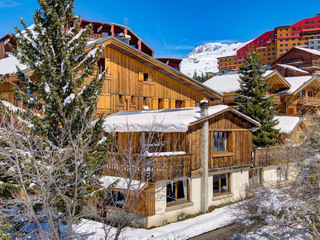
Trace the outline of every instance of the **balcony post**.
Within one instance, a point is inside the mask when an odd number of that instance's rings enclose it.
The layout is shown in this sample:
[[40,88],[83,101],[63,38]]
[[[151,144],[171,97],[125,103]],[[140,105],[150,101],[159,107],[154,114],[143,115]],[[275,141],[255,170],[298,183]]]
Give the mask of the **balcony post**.
[[[203,121],[202,125],[201,134],[201,167],[203,171],[203,173],[201,177],[201,212],[203,213],[207,213],[208,211],[208,168],[209,146],[209,121],[208,119],[204,121]],[[200,102],[201,113],[201,117],[205,117],[208,116],[208,100],[204,99]]]

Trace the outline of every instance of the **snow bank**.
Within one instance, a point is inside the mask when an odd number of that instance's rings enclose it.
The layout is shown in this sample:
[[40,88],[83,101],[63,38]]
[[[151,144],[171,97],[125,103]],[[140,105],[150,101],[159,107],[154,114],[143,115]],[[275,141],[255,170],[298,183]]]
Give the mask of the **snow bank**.
[[279,122],[275,127],[275,128],[280,130],[279,133],[290,134],[291,134],[301,121],[301,119],[300,117],[282,116],[275,116],[274,119],[279,121]]

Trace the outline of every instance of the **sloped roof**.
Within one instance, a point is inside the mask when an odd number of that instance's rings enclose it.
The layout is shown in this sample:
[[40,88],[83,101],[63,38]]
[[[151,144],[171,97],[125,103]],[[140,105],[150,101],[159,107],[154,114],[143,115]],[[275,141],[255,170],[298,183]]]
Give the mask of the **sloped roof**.
[[[210,88],[223,93],[227,93],[240,91],[240,84],[239,79],[240,79],[239,75],[241,74],[237,73],[235,74],[227,74],[219,76],[215,76],[204,82],[204,86],[205,85]],[[281,74],[280,74],[275,70],[267,70],[262,76],[267,78],[271,76],[276,73],[285,81]]]
[[208,117],[202,117],[200,108],[196,107],[196,108],[169,109],[155,110],[131,111],[123,111],[107,116],[104,121],[103,127],[106,132],[142,132],[146,131],[163,132],[187,132],[190,124],[196,123],[204,119],[208,118],[226,111],[230,111],[236,114],[250,122],[256,126],[260,126],[260,124],[254,120],[228,106],[224,105],[216,105],[208,108]]
[[320,82],[318,78],[315,76],[309,75],[307,76],[288,77],[284,78],[289,82],[291,86],[290,88],[277,93],[277,94],[284,95],[288,95],[295,94],[305,86],[314,80],[316,80],[318,83],[320,89]]
[[299,117],[285,116],[275,116],[274,119],[277,120],[278,120],[278,124],[274,128],[280,130],[279,133],[284,134],[291,134],[295,129],[301,122],[303,120]]
[[295,46],[294,48],[304,51],[310,53],[314,55],[316,55],[320,56],[320,51],[315,49],[311,49],[306,47],[299,46]]
[[10,56],[7,57],[0,60],[0,76],[3,75],[9,74],[13,74],[17,72],[17,66],[23,71],[27,70],[27,66],[24,65],[20,63],[16,57],[10,55]]
[[283,68],[288,69],[295,72],[299,72],[301,73],[308,74],[310,73],[306,71],[291,65],[283,64],[278,64],[275,66],[279,66]]

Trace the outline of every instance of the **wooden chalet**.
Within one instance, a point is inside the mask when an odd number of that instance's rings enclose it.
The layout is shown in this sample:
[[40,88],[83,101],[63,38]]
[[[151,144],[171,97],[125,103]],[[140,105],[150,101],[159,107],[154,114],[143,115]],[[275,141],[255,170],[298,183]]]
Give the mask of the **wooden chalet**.
[[287,52],[274,61],[271,65],[272,69],[278,70],[284,77],[296,76],[313,75],[318,75],[320,67],[320,50],[310,49],[305,46],[295,46]]
[[[239,74],[235,73],[236,74],[226,74],[218,76],[215,76],[205,82],[204,85],[223,93],[223,104],[231,106],[236,107],[235,100],[238,92],[240,91]],[[289,88],[290,84],[286,81],[278,71],[274,70],[267,70],[263,76],[267,79],[271,87],[271,91],[270,94],[273,94],[275,103],[279,103],[280,97],[274,94],[279,90]]]
[[[105,170],[106,180],[110,182],[120,176],[124,180],[133,174],[126,162],[121,156],[128,154],[128,147],[135,157],[143,155],[145,159],[141,160],[140,172],[135,175],[135,183],[144,187],[149,186],[154,193],[153,198],[143,202],[144,212],[140,210],[135,213],[145,216],[148,227],[161,225],[163,221],[176,221],[181,212],[193,214],[202,211],[207,211],[208,206],[225,197],[232,199],[239,196],[241,181],[238,175],[245,176],[243,169],[248,175],[248,168],[252,166],[251,152],[252,142],[252,129],[257,128],[260,124],[235,110],[225,105],[210,106],[212,107],[174,109],[168,110],[151,110],[127,112],[119,112],[105,117],[104,127],[105,131],[113,134],[117,138],[118,152],[109,153],[119,158],[119,162],[110,164]],[[158,152],[142,151],[147,148],[144,146],[146,135],[158,133],[162,141],[148,142],[148,149],[156,148]],[[134,139],[135,147],[129,147],[128,139]],[[202,198],[206,199],[207,205],[203,207]],[[123,191],[116,187],[115,191]],[[127,171],[127,175],[122,174]]]
[[[158,60],[114,37],[105,37],[92,42],[87,45],[88,49],[94,45],[104,45],[105,47],[98,64],[98,69],[101,72],[107,69],[107,75],[103,85],[102,93],[99,97],[97,108],[97,114],[103,114],[108,115],[119,111],[153,109],[167,109],[187,107],[194,107],[199,103],[201,99],[206,98],[211,102],[222,100],[222,94],[207,87]],[[7,100],[16,104],[11,87],[10,81],[18,83],[17,77],[13,74],[19,62],[12,56],[0,60],[0,75],[11,74],[8,82],[0,86],[0,92],[4,95]],[[36,80],[30,71],[24,66],[18,66],[32,79]]]

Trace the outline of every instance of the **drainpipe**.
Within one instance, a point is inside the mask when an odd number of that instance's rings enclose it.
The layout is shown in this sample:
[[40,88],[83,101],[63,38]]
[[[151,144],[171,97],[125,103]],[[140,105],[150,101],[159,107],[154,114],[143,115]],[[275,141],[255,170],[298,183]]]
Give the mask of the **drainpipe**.
[[[208,169],[209,147],[209,120],[206,120],[202,122],[201,136],[201,167],[203,171],[203,173],[201,177],[201,212],[203,213],[207,213],[208,211]],[[201,113],[201,117],[205,117],[208,116],[208,101],[207,99],[203,99],[200,103]]]

